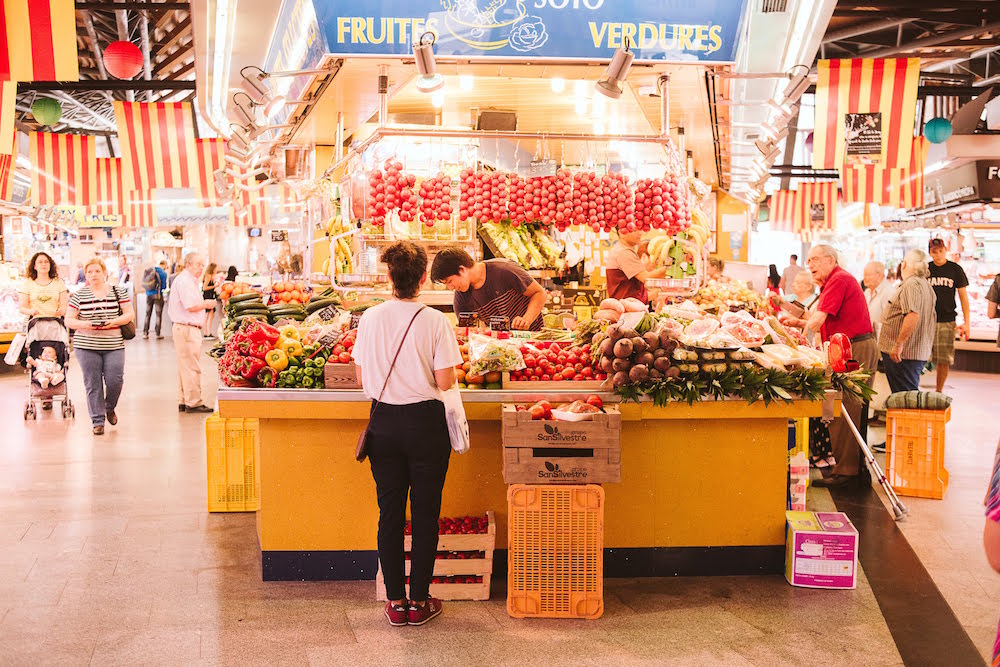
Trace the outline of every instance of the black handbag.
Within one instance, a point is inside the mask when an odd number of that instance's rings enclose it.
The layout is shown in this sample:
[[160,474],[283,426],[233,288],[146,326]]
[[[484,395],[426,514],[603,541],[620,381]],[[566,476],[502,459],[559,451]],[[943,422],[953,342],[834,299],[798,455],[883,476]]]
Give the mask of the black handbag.
[[355,453],[355,457],[358,462],[364,462],[368,456],[371,419],[374,415],[375,410],[381,401],[404,342],[416,318],[427,306],[422,306],[412,317],[400,341],[399,346],[391,364],[381,391],[379,397],[375,402],[371,409],[369,423],[359,436],[356,447]]
[[[133,317],[133,320],[120,326],[119,330],[123,340],[129,340],[134,339],[136,332],[136,324]],[[121,305],[117,286],[112,286],[112,289],[118,303],[119,316],[124,314]]]

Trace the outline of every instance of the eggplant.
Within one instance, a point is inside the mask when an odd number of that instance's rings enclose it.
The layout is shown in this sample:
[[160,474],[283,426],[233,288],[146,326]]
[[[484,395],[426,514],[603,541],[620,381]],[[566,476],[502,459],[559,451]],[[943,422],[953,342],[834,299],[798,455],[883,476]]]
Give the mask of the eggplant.
[[644,365],[634,365],[630,370],[628,376],[631,381],[635,383],[641,382],[647,379],[649,374],[648,367]]
[[648,350],[656,350],[660,348],[660,343],[659,336],[652,332],[648,332],[642,335],[642,339],[646,342]]
[[647,351],[640,354],[635,357],[635,364],[644,365],[648,367],[653,365],[654,361],[653,353]]
[[623,371],[622,372],[618,372],[613,376],[612,383],[614,388],[619,388],[628,384],[629,382],[629,374]]
[[616,372],[627,372],[631,367],[631,362],[627,359],[615,358],[612,363],[612,370]]
[[671,367],[671,363],[669,358],[665,356],[654,359],[653,366],[657,371],[663,372],[667,372]]
[[633,341],[629,338],[621,338],[614,345],[614,356],[621,359],[623,358],[627,358],[631,356],[633,352]]

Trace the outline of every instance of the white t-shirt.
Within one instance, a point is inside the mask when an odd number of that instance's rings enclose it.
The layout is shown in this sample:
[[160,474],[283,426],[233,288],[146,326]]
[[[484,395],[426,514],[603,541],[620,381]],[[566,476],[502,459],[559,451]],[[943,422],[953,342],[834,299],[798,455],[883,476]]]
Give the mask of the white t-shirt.
[[[415,319],[403,345],[381,401],[393,405],[405,405],[430,400],[440,400],[441,396],[432,372],[455,367],[463,362],[453,328],[444,314],[426,306]],[[391,300],[368,309],[361,318],[356,343],[353,349],[353,359],[363,370],[365,395],[372,399],[378,399],[394,356],[400,347],[400,341],[412,317],[424,304]]]

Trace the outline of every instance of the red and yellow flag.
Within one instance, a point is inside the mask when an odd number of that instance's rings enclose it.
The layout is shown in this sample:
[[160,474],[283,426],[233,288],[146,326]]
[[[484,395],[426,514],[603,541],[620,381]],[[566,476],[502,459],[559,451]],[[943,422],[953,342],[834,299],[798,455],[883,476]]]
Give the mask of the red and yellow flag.
[[[225,157],[226,140],[221,138],[196,139],[196,155],[198,163],[198,175],[196,191],[196,197],[199,206],[205,208],[219,207],[228,203],[219,197],[215,185],[215,171],[225,168]],[[227,184],[231,185],[232,179],[226,175]]]
[[100,215],[123,215],[126,211],[126,190],[124,178],[122,158],[96,158],[94,170],[95,174],[95,194],[91,207],[91,212]]
[[849,202],[874,203],[879,205],[900,208],[922,208],[924,204],[924,173],[929,143],[923,136],[913,139],[910,162],[907,168],[899,169],[880,168],[876,165],[862,165],[855,167],[845,167],[842,174],[844,201]]
[[[247,227],[266,227],[270,221],[270,212],[267,199],[263,195],[262,189],[257,189],[257,183],[253,177],[245,177],[235,181],[248,189],[236,188],[234,205],[231,211],[230,220],[233,225]],[[247,211],[246,215],[237,215],[237,208]]]
[[16,82],[8,81],[2,81],[0,84],[0,155],[8,155],[14,142],[15,123]]
[[151,103],[114,101],[114,107],[120,144],[125,166],[125,175],[130,189],[145,191],[161,188],[193,188],[198,182],[198,164],[196,149],[193,111],[190,103]]
[[15,135],[12,140],[12,144],[13,148],[9,154],[0,153],[0,200],[10,202],[13,198],[13,176],[16,168],[17,146],[17,139]]
[[904,168],[910,162],[920,64],[920,58],[900,58],[896,59],[855,59],[819,60],[817,70],[813,166],[817,169],[839,169],[846,163],[878,163],[884,168]]
[[799,184],[799,189],[794,191],[777,191],[772,195],[770,207],[770,217],[772,229],[776,231],[783,231],[797,234],[804,240],[811,240],[815,234],[834,231],[836,218],[837,192],[837,184],[834,180],[825,182],[803,182]]
[[124,213],[123,226],[131,228],[152,228],[158,225],[155,202],[155,194],[151,191],[127,191],[126,196],[126,209]]
[[780,190],[771,195],[770,210],[770,218],[771,228],[775,231],[801,233],[802,223],[801,208],[799,204],[799,192],[792,190]]
[[75,0],[0,0],[0,81],[79,81],[79,71],[76,29]]
[[30,203],[35,206],[59,205],[90,206],[95,184],[94,179],[95,145],[93,136],[34,132],[29,135],[29,153],[32,166]]

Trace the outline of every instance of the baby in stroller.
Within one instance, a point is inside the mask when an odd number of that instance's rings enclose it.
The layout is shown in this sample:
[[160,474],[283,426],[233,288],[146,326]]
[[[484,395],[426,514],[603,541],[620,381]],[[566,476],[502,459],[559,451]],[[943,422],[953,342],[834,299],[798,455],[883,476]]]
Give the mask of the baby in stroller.
[[69,397],[66,385],[66,372],[68,368],[70,351],[68,331],[61,318],[46,318],[40,317],[29,319],[26,336],[25,349],[22,353],[23,362],[29,373],[29,393],[24,409],[24,420],[37,419],[36,402],[41,402],[43,410],[52,408],[54,399],[60,402],[63,419],[75,417],[75,410]]
[[50,346],[46,346],[42,348],[40,357],[37,360],[29,356],[27,359],[27,365],[33,368],[33,379],[44,389],[55,386],[61,383],[65,378],[62,367],[58,360],[56,349]]

